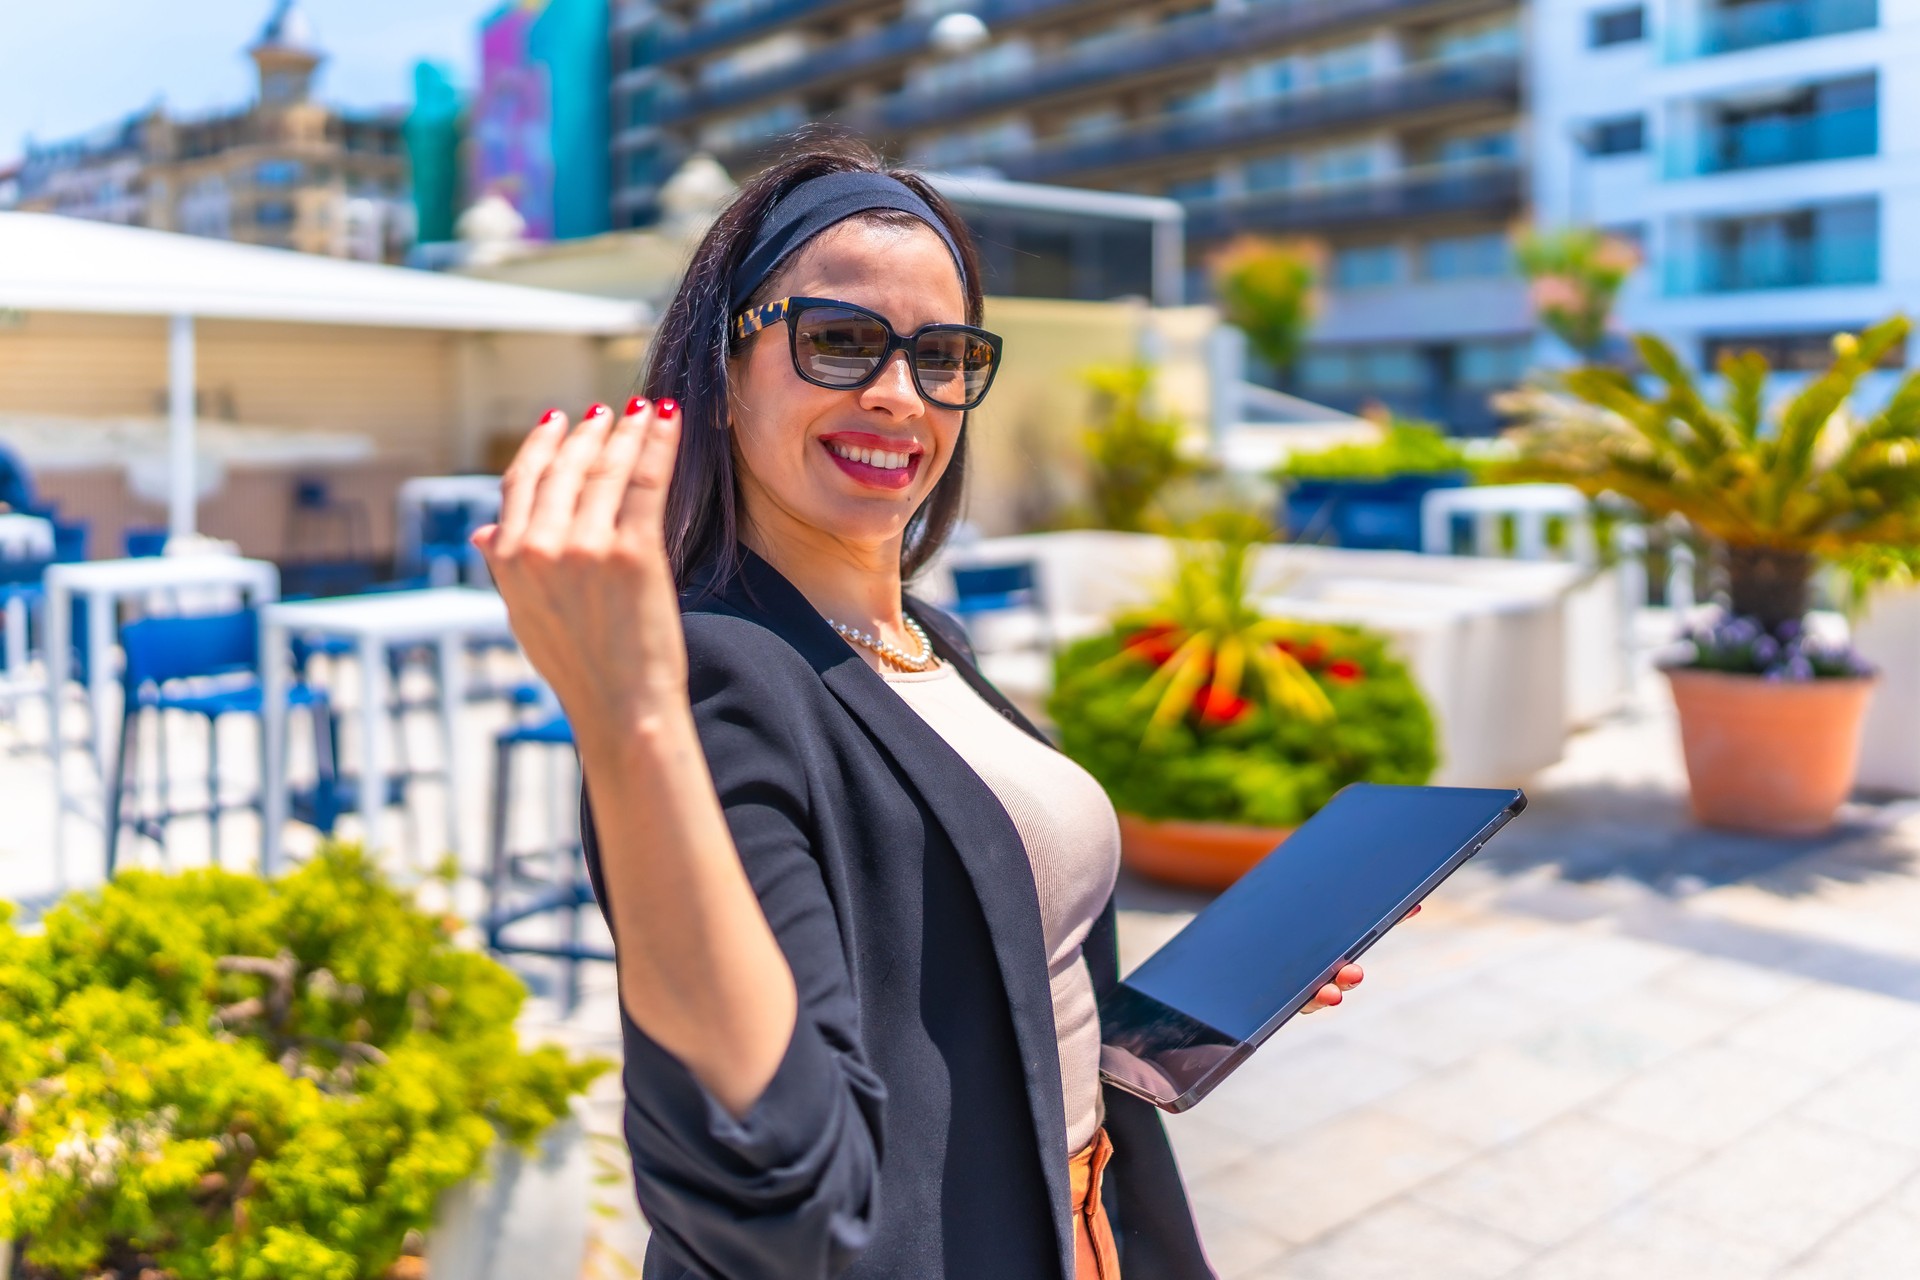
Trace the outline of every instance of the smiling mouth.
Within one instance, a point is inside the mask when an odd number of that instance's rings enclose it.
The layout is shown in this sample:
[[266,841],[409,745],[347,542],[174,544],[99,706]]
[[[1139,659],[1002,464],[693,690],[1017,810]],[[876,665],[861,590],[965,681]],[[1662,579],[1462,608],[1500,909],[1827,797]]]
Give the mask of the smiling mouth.
[[861,483],[877,488],[895,490],[908,487],[917,474],[922,456],[918,451],[901,451],[859,447],[840,442],[822,440],[822,445],[842,471]]

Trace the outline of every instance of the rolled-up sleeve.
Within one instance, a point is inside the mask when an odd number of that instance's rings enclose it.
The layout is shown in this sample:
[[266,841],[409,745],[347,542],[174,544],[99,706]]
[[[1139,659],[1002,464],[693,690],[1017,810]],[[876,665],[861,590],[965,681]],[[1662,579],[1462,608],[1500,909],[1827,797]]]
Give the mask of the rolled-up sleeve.
[[[748,661],[733,619],[688,616],[691,701],[701,741],[738,853],[793,973],[800,1001],[792,1036],[772,1079],[747,1113],[737,1119],[713,1099],[682,1064],[623,1015],[625,1126],[639,1202],[660,1242],[694,1274],[719,1280],[831,1277],[848,1267],[870,1239],[878,1208],[884,1089],[860,1050],[858,1013],[838,922],[812,847],[804,760],[781,711],[792,706],[792,691],[778,688],[787,664]],[[620,856],[595,842],[599,860]],[[595,841],[588,807],[584,838]]]

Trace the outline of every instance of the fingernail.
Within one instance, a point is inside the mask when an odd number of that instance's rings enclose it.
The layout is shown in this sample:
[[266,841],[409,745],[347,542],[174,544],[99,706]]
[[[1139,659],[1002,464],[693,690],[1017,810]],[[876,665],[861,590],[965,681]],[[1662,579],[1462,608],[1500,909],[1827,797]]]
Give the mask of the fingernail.
[[609,407],[603,403],[594,403],[587,411],[585,418],[590,419],[610,412]]
[[561,411],[557,408],[550,408],[539,418],[539,425],[546,426],[553,424],[563,416]]
[[664,398],[658,402],[661,416],[672,416],[677,413],[679,407],[676,400],[669,398]]
[[625,409],[625,415],[630,417],[645,411],[649,403],[647,399],[640,397],[633,397],[627,403]]

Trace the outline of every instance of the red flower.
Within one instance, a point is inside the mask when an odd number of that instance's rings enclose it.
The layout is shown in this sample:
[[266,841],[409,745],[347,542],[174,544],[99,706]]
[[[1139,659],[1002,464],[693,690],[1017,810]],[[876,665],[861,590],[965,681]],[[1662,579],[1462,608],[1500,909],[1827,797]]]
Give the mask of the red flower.
[[1218,685],[1206,685],[1194,701],[1201,720],[1218,724],[1230,724],[1244,717],[1251,709],[1252,705],[1249,701],[1228,693]]
[[1178,648],[1178,628],[1169,623],[1156,623],[1140,629],[1122,643],[1124,649],[1147,660],[1157,667],[1169,661]]
[[1317,641],[1304,644],[1291,640],[1283,639],[1275,642],[1275,647],[1281,652],[1293,658],[1302,665],[1309,668],[1317,668],[1325,661],[1325,648]]
[[1344,682],[1356,682],[1363,678],[1365,673],[1359,665],[1349,660],[1342,659],[1329,663],[1325,668],[1325,674],[1330,678]]

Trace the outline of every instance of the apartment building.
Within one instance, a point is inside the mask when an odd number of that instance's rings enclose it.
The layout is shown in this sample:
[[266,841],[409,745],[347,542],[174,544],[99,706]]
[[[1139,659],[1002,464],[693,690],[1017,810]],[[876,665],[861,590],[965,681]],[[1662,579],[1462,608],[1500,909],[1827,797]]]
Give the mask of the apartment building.
[[1824,367],[1832,332],[1877,320],[1896,310],[1920,311],[1920,246],[1896,231],[1920,222],[1920,1],[1893,0],[1536,0],[1535,203],[1546,220],[1595,223],[1640,243],[1647,265],[1622,299],[1623,322],[1667,336],[1690,361],[1709,368],[1726,349],[1759,347],[1786,369]]
[[30,144],[19,170],[15,200],[19,208],[325,254],[377,260],[399,260],[414,237],[402,111],[349,112],[326,106],[313,98],[314,77],[325,58],[301,9],[291,0],[279,0],[247,52],[258,70],[258,98],[245,106],[195,117],[178,117],[157,106],[74,139],[51,144]]
[[[686,156],[703,149],[740,175],[765,162],[777,137],[817,120],[860,132],[893,154],[928,168],[1174,198],[1187,210],[1188,298],[1206,297],[1206,254],[1241,232],[1314,239],[1326,250],[1326,295],[1308,353],[1289,374],[1293,390],[1345,408],[1376,398],[1467,431],[1492,427],[1486,392],[1511,384],[1530,352],[1532,324],[1507,240],[1527,201],[1520,0],[628,0],[612,9],[614,224],[640,226],[655,217],[660,186]],[[1020,248],[1027,255],[1069,252],[1063,239]]]

